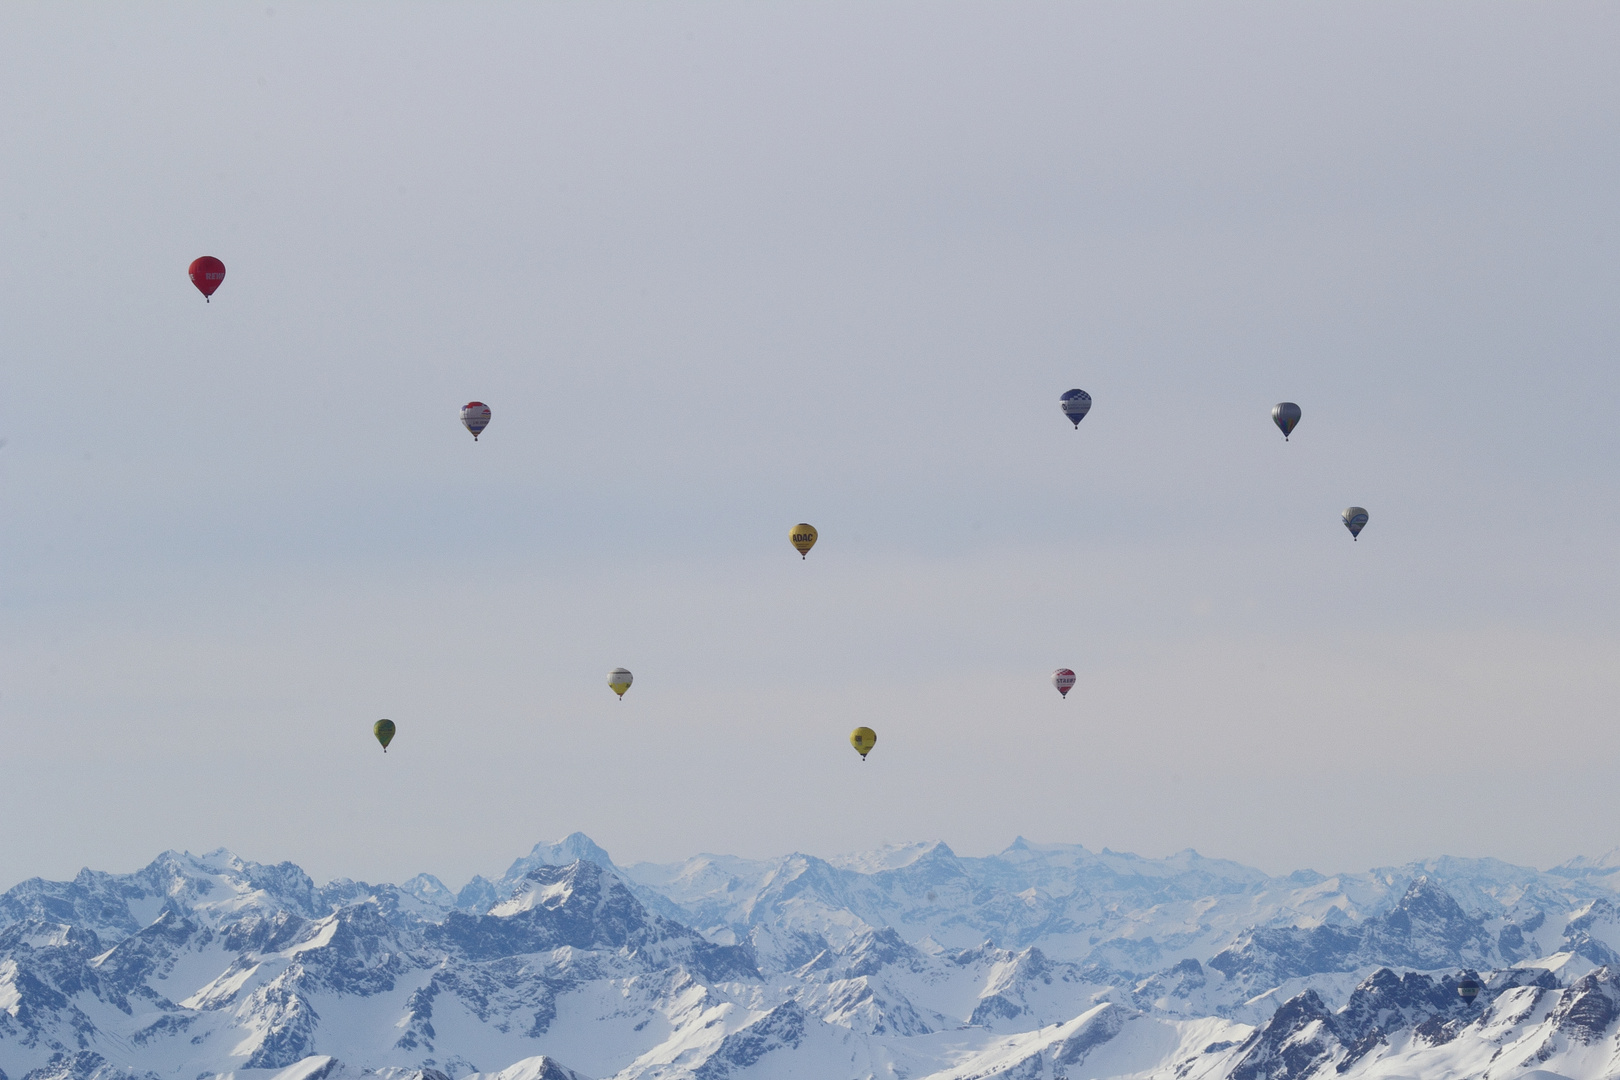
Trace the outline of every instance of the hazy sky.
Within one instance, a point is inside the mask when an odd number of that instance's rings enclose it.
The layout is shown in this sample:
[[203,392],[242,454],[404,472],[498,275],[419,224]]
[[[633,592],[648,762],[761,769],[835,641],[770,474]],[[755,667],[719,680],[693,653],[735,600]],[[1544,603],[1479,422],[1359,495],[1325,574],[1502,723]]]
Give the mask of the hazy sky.
[[[167,847],[297,861],[318,878],[496,873],[536,841],[583,829],[623,862],[715,851],[768,855],[941,837],[965,854],[997,851],[1018,835],[1158,855],[1188,847],[1280,871],[1353,869],[1446,852],[1546,865],[1620,845],[1620,426],[1620,199],[1620,8],[1606,4],[609,3],[303,6],[4,4],[0,18],[0,833],[0,888],[27,876],[136,868]],[[206,305],[184,271],[202,253],[225,260],[228,280]],[[477,445],[457,420],[474,397],[495,413]],[[1058,412],[1071,386],[1096,399],[1078,432]],[[1284,398],[1305,414],[1287,445],[1267,415]],[[806,562],[786,539],[801,519],[822,535]],[[865,764],[845,741],[857,723],[880,733]],[[1372,515],[1358,544],[1338,521],[1350,503]],[[604,683],[617,664],[637,679],[621,704]],[[386,757],[369,731],[385,715],[400,726]],[[1080,675],[1066,702],[1047,681],[1059,665]]]

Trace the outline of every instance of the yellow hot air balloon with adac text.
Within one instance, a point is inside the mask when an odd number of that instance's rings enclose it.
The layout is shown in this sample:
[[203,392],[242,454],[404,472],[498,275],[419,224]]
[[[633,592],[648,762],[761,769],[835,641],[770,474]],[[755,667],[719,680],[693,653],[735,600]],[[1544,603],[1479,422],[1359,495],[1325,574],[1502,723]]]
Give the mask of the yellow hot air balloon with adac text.
[[795,549],[801,554],[801,558],[804,558],[817,541],[818,535],[817,530],[807,523],[799,523],[790,529],[790,540]]
[[869,727],[861,726],[853,730],[850,735],[850,743],[860,754],[863,761],[875,745],[877,737],[875,731]]

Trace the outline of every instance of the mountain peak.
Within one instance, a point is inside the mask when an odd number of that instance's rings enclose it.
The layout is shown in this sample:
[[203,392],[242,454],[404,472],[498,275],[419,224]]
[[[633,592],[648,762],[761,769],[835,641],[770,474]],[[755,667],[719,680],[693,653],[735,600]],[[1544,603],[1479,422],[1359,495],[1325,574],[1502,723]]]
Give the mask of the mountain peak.
[[1615,847],[1600,857],[1577,856],[1552,868],[1550,872],[1557,874],[1576,874],[1605,873],[1620,868],[1620,847]]
[[1458,919],[1466,917],[1460,906],[1450,892],[1430,879],[1427,875],[1419,875],[1409,885],[1393,910],[1413,912],[1427,911],[1449,919]]
[[582,832],[577,831],[553,843],[540,842],[535,844],[528,855],[514,861],[501,880],[502,888],[509,888],[531,871],[541,866],[565,866],[581,860],[612,870],[616,869],[608,853]]
[[519,880],[511,896],[491,908],[489,915],[503,917],[538,907],[554,909],[566,905],[577,892],[589,892],[593,896],[605,890],[616,890],[629,895],[622,882],[593,862],[578,859],[564,866],[546,864],[536,867]]
[[[933,859],[955,860],[955,854],[942,840],[927,842],[916,842],[900,844],[889,844],[872,851],[832,857],[826,860],[827,864],[842,870],[849,870],[864,874],[871,874],[889,870],[895,870]],[[796,854],[796,858],[807,859],[811,857]]]
[[577,858],[585,859],[604,866],[612,866],[612,860],[608,853],[583,832],[575,831],[551,846]]
[[463,1080],[588,1080],[585,1076],[567,1068],[549,1056],[542,1055],[521,1060],[497,1072],[470,1075]]

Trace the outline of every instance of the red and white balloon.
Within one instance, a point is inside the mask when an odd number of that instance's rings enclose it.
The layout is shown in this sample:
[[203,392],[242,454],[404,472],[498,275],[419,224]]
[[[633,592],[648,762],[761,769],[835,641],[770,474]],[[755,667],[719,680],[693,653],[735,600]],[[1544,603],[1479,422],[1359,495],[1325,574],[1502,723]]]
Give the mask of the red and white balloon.
[[1052,683],[1065,699],[1068,692],[1076,684],[1076,673],[1070,669],[1062,668],[1056,670],[1052,676]]
[[212,256],[204,256],[193,260],[188,269],[188,274],[195,287],[209,300],[225,278],[225,267],[222,261]]
[[478,401],[472,401],[465,405],[461,412],[462,423],[473,436],[476,442],[479,435],[489,424],[491,417],[491,409],[483,403]]

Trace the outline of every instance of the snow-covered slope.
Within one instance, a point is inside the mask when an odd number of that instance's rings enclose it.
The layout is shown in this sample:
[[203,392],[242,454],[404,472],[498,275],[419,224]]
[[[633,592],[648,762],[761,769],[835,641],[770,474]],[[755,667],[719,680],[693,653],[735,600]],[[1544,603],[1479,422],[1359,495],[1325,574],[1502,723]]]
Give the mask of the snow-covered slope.
[[[677,864],[619,867],[589,838],[576,834],[517,859],[503,876],[453,890],[425,873],[397,886],[339,880],[320,887],[294,865],[263,866],[221,851],[202,856],[168,852],[132,875],[83,872],[71,882],[26,881],[0,896],[0,1080],[359,1080],[704,1080],[811,1077],[1058,1078],[1520,1077],[1539,1072],[1579,1080],[1620,1075],[1620,854],[1539,871],[1490,860],[1447,859],[1330,877],[1307,870],[1281,878],[1188,851],[1163,860],[1019,840],[997,855],[965,859],[941,843],[908,844],[827,860],[799,853],[768,861],[704,855]],[[1488,989],[1471,1005],[1455,994],[1462,971],[1477,973]]]

